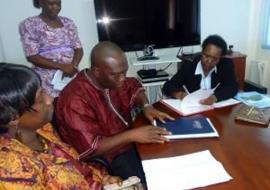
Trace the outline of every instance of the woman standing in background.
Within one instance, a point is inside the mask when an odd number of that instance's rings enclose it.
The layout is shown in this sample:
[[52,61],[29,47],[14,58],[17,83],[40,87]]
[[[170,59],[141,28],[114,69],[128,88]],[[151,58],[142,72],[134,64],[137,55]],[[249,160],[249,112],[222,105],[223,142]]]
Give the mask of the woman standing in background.
[[61,9],[61,0],[33,0],[34,7],[41,8],[41,12],[39,16],[30,17],[21,22],[19,26],[19,31],[24,50],[27,60],[33,64],[33,69],[40,75],[42,82],[42,86],[48,94],[54,97],[58,97],[60,90],[53,90],[52,80],[57,70],[61,70],[64,74],[66,76],[72,77],[77,73],[79,64],[83,55],[83,51],[80,40],[78,36],[77,28],[71,19],[64,17],[58,15]]

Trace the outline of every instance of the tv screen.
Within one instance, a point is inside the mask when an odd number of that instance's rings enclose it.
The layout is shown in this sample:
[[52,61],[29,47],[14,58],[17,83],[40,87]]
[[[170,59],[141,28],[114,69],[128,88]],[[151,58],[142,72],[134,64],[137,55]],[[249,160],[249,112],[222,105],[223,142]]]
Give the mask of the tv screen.
[[109,40],[114,42],[120,46],[125,51],[130,51],[141,50],[146,45],[150,45],[154,44],[154,48],[163,48],[183,46],[194,45],[200,44],[200,0],[94,0],[99,41],[104,41]]

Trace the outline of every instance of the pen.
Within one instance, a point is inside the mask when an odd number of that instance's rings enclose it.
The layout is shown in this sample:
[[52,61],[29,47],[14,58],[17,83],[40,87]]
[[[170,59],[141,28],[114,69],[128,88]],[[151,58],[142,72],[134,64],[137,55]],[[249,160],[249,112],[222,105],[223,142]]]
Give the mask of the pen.
[[156,120],[153,120],[152,125],[156,127],[157,127],[157,123]]
[[219,83],[212,89],[214,90],[221,84]]
[[186,93],[189,94],[190,94],[188,90],[184,84],[183,86],[182,86]]
[[248,116],[251,114],[254,108],[254,106],[252,106],[248,112],[247,115]]

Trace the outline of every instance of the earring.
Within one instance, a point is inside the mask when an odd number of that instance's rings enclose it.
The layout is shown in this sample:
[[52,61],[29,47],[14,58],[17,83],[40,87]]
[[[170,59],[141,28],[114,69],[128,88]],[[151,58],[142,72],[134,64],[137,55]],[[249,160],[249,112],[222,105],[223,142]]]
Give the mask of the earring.
[[19,125],[16,126],[15,137],[18,141],[22,142],[22,135],[20,130],[18,126]]

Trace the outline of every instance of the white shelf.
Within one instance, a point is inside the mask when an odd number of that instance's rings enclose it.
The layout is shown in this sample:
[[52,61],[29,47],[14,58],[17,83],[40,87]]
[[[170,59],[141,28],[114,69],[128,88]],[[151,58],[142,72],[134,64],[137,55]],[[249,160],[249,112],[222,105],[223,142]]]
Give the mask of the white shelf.
[[166,81],[157,81],[159,82],[153,82],[143,83],[141,84],[145,87],[155,86],[159,86],[163,85]]
[[[177,63],[182,61],[180,59],[176,57],[176,54],[164,54],[166,53],[162,54],[156,55],[160,58],[156,60],[151,60],[139,61],[138,62],[137,57],[130,57],[129,60],[129,64],[133,66],[142,66],[151,65],[164,64]],[[158,94],[161,94],[159,86],[161,87],[166,81],[165,80],[163,81],[143,83],[142,84],[145,89],[146,89],[146,93],[148,98],[151,103],[158,101],[159,97],[158,98]],[[153,98],[153,99],[151,98],[152,96]]]
[[176,63],[182,61],[178,58],[177,58],[175,54],[164,54],[162,55],[158,55],[159,59],[155,60],[148,60],[142,61],[138,61],[136,57],[132,57],[129,59],[130,63],[134,66],[140,66],[152,64],[161,64],[172,63]]

